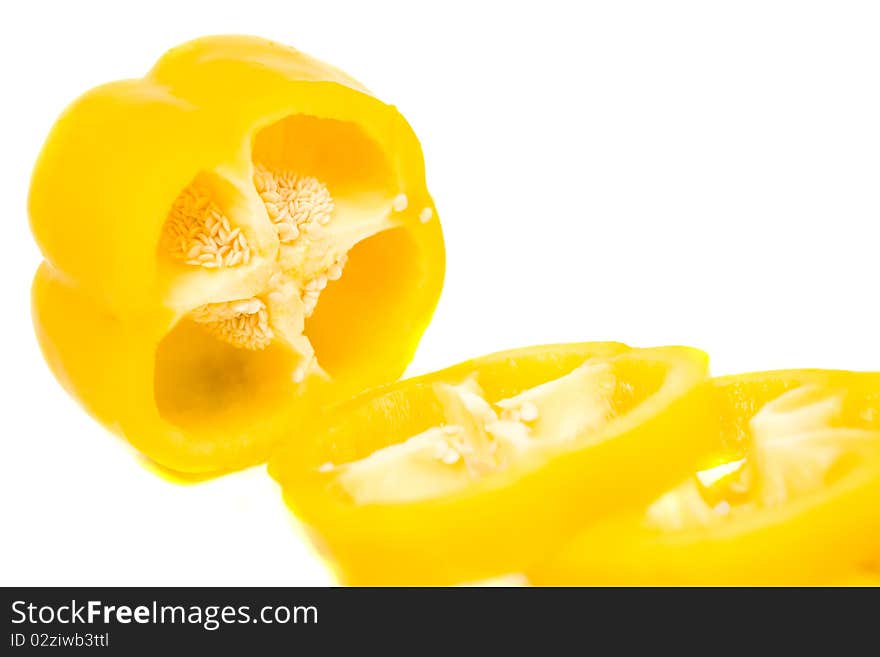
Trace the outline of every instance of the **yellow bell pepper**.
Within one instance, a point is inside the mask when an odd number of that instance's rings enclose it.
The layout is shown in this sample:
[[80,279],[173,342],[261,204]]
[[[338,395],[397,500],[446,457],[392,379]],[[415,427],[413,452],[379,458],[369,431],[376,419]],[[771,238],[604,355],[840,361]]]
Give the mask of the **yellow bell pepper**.
[[324,417],[302,429],[312,439],[285,443],[271,458],[268,471],[281,484],[286,502],[313,533],[344,581],[351,584],[444,584],[474,581],[521,570],[546,556],[577,531],[583,514],[598,518],[617,510],[642,504],[693,469],[718,446],[707,401],[707,359],[702,352],[685,348],[632,349],[617,343],[586,343],[534,347],[484,356],[435,373],[385,386],[328,409]]
[[880,373],[805,370],[757,373],[719,378],[714,383],[714,402],[724,446],[700,471],[644,508],[587,527],[555,556],[529,573],[533,583],[568,585],[807,585],[878,584],[880,576]]
[[32,230],[45,258],[33,282],[33,316],[39,342],[56,378],[99,420],[163,466],[186,472],[226,471],[264,461],[277,439],[320,405],[399,377],[408,362],[439,298],[444,271],[444,248],[436,211],[425,186],[423,158],[418,141],[402,116],[344,73],[295,50],[259,38],[232,36],[199,39],[172,49],[141,79],[118,81],[95,88],[76,100],[57,121],[43,148],[33,174],[29,203]]

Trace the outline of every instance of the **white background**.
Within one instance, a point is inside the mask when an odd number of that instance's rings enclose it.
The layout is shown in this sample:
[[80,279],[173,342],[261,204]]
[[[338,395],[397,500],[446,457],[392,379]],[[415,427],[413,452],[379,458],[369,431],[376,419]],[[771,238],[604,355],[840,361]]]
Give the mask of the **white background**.
[[110,79],[139,76],[171,45],[206,33],[255,33],[297,46],[350,72],[407,116],[423,141],[431,187],[447,234],[448,276],[442,300],[410,372],[422,372],[485,352],[538,342],[614,339],[644,346],[679,342],[709,350],[717,373],[800,365],[879,370],[877,276],[880,152],[880,4],[871,2],[625,2],[361,2],[248,0],[237,2],[4,2],[0,10],[2,275],[4,357],[0,371],[2,454],[0,458],[0,583],[5,585],[324,584],[332,580],[283,507],[275,485],[261,467],[199,485],[176,486],[153,475],[134,452],[87,417],[53,380],[39,354],[29,318],[29,283],[40,258],[28,232],[25,202],[30,170],[51,123],[67,103],[87,88]]

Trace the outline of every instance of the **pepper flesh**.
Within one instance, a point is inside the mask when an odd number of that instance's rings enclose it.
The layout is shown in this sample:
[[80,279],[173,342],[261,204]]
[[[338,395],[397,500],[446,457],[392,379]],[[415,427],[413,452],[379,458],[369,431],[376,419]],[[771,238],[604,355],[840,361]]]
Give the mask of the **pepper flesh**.
[[[308,430],[314,438],[308,445],[293,440],[283,445],[271,458],[268,471],[281,484],[287,504],[313,532],[343,581],[352,584],[444,584],[475,581],[521,570],[544,556],[577,530],[577,510],[585,506],[597,517],[644,502],[690,469],[716,447],[705,400],[706,355],[686,348],[632,349],[617,343],[586,343],[535,347],[485,356],[436,373],[375,389],[327,410]],[[447,458],[448,452],[430,454],[439,441],[457,437],[470,436],[455,448],[461,458]],[[502,428],[492,422],[516,426],[524,422],[530,429],[505,443],[497,438]],[[530,449],[510,449],[530,440],[547,441]],[[445,466],[448,479],[432,479]],[[565,423],[566,408],[579,418]],[[396,448],[394,467],[384,468]],[[417,477],[406,477],[406,468],[412,467]],[[382,476],[396,478],[385,486]],[[429,485],[418,480],[431,476]],[[420,485],[414,493],[405,487]]]
[[640,510],[588,527],[558,553],[528,574],[536,584],[587,585],[805,585],[876,584],[880,579],[880,420],[880,374],[814,370],[757,373],[719,378],[714,383],[714,407],[719,417],[723,449],[704,464],[702,470]]
[[264,461],[282,433],[289,435],[314,408],[398,377],[408,363],[437,303],[444,273],[443,241],[435,209],[426,189],[420,144],[402,116],[344,73],[290,48],[253,37],[209,37],[178,46],[164,55],[145,78],[111,83],[89,91],[68,108],[50,132],[34,171],[28,205],[32,230],[45,258],[33,280],[32,303],[35,327],[44,354],[57,378],[92,414],[155,461],[176,471],[217,473]]

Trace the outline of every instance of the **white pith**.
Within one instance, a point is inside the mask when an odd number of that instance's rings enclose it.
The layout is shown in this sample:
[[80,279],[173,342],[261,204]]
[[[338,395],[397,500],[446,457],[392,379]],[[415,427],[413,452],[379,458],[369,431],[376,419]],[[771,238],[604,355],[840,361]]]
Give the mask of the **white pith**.
[[[605,425],[615,414],[611,400],[619,381],[608,364],[588,361],[567,375],[492,404],[487,401],[476,380],[472,378],[458,385],[434,383],[433,390],[442,409],[444,422],[400,442],[380,449],[359,460],[337,465],[325,464],[321,471],[334,473],[336,481],[358,504],[408,502],[441,497],[459,492],[486,475],[503,470],[537,452],[577,439]],[[561,407],[567,409],[568,418],[557,418]]]
[[[750,450],[747,458],[717,466],[702,472],[656,500],[646,511],[646,524],[666,531],[706,526],[727,517],[765,507],[772,507],[821,489],[835,466],[846,456],[880,448],[880,436],[876,432],[839,425],[846,393],[831,390],[815,385],[805,385],[787,392],[764,405],[750,420]],[[713,505],[708,502],[704,491],[722,481],[721,499]],[[726,491],[739,501],[734,502],[724,499]]]
[[[321,296],[328,284],[341,278],[351,249],[360,241],[400,224],[392,215],[400,204],[400,195],[366,208],[346,199],[335,200],[326,186],[316,178],[257,163],[254,168],[253,185],[277,236],[277,253],[272,261],[260,262],[261,276],[251,276],[248,271],[234,279],[238,287],[251,285],[240,281],[263,280],[249,297],[225,299],[222,285],[204,286],[215,299],[187,307],[186,317],[205,328],[210,335],[237,348],[260,351],[278,340],[301,356],[299,365],[293,375],[295,381],[300,382],[310,373],[322,374],[311,344],[303,332],[305,320],[313,314]],[[213,271],[219,276],[241,271],[258,257],[248,237],[249,224],[265,220],[258,216],[238,217],[240,225],[224,213],[207,185],[196,182],[185,189],[174,202],[164,225],[160,248],[173,260],[187,267]]]

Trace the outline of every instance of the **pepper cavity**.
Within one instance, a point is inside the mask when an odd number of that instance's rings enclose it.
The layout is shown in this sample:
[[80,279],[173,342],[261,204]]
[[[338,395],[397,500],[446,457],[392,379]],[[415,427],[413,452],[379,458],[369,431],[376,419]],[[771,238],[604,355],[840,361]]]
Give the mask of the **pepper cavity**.
[[[301,175],[289,170],[255,163],[253,184],[278,237],[278,252],[265,288],[253,297],[204,303],[188,312],[187,317],[216,338],[240,349],[263,350],[278,338],[302,355],[302,363],[294,378],[299,381],[304,378],[303,368],[315,368],[317,364],[309,341],[303,334],[303,321],[314,313],[322,293],[330,282],[341,279],[349,251],[358,242],[393,226],[387,215],[399,211],[401,194],[390,199],[384,216],[377,218],[355,215],[351,218],[342,217],[327,186],[315,177]],[[175,261],[185,266],[220,271],[247,265],[254,259],[254,252],[242,227],[234,224],[213,197],[210,187],[197,179],[181,193],[174,202],[164,225],[160,248]]]

